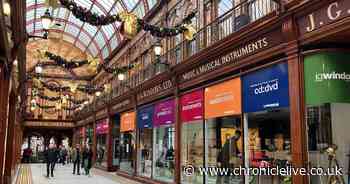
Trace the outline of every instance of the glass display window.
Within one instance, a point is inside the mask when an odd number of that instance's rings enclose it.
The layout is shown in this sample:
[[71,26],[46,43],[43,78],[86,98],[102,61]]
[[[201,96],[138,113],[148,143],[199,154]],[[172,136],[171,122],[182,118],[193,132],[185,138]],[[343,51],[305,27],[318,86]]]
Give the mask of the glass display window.
[[[205,167],[214,167],[233,168],[242,166],[243,162],[243,138],[242,134],[241,111],[241,78],[236,78],[225,82],[206,88],[204,94],[204,98],[205,104],[204,109],[205,122],[204,126],[205,132],[204,136],[205,138]],[[205,176],[206,183],[212,184],[217,183],[232,183],[237,184],[243,182],[243,176],[225,176],[220,175],[216,176]]]
[[120,137],[121,139],[120,132],[120,116],[119,114],[115,114],[112,119],[112,132],[111,130],[112,142],[113,146],[112,163],[113,166],[119,166],[120,160]]
[[147,106],[149,107],[144,107],[140,108],[137,112],[137,126],[139,133],[139,147],[137,155],[137,161],[138,167],[137,174],[141,176],[150,178],[152,177],[153,153],[153,130],[152,128],[153,124],[154,106]]
[[181,113],[181,162],[181,171],[186,167],[190,165],[194,167],[195,171],[192,176],[188,176],[181,172],[181,179],[181,183],[194,184],[199,184],[203,183],[204,178],[199,172],[199,167],[204,167],[204,135],[203,133],[204,129],[203,112],[204,102],[203,89],[183,95],[180,99]]
[[[248,74],[242,77],[243,94],[244,127],[245,153],[245,165],[251,168],[263,168],[274,167],[285,168],[291,164],[291,129],[289,107],[289,93],[288,70],[288,63],[282,62]],[[277,183],[275,184],[284,183],[287,181],[291,181],[291,176],[272,176],[262,175],[260,176],[250,176],[246,178],[252,184]]]
[[175,170],[175,129],[174,125],[175,115],[175,100],[169,100],[167,101],[161,102],[155,105],[153,120],[154,125],[153,134],[153,160],[154,158],[153,167],[153,178],[160,181],[167,182],[174,182]]
[[348,133],[350,129],[349,118],[350,120],[350,98],[349,94],[350,86],[350,66],[349,62],[350,56],[347,51],[323,51],[310,53],[304,57],[305,102],[306,110],[306,129],[308,160],[309,167],[336,168],[342,168],[343,175],[309,176],[309,184],[330,183],[350,183],[349,172],[350,174],[350,134]]
[[136,141],[135,124],[136,113],[134,112],[127,112],[122,114],[121,113],[120,138],[120,170],[126,172],[132,175],[135,171],[135,145]]
[[101,120],[96,123],[96,164],[97,166],[101,166],[107,168],[108,164],[107,162],[108,154],[108,146],[107,137],[109,125],[109,120],[107,119],[103,119],[105,120]]

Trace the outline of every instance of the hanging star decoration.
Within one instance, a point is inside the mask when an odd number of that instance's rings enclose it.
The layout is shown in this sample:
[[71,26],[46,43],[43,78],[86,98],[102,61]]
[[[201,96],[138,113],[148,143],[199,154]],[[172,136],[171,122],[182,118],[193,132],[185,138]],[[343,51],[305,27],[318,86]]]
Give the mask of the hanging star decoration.
[[106,84],[104,84],[104,92],[106,93],[110,93],[112,91],[112,87],[110,83]]
[[186,40],[193,40],[194,36],[196,33],[196,31],[194,27],[190,24],[186,24],[183,26],[187,29],[184,31],[184,36]]
[[78,87],[78,83],[71,83],[69,86],[70,90],[72,93],[76,93],[77,87]]

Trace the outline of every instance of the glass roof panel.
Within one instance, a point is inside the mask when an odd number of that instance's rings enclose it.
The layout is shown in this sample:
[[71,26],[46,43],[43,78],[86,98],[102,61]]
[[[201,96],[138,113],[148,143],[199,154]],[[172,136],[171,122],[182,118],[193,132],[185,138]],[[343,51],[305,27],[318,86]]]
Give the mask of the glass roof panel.
[[90,8],[92,4],[92,0],[78,0],[80,1],[75,1],[78,5],[88,9],[90,9]]
[[103,52],[102,50],[102,55],[103,59],[107,58],[109,56],[109,52],[107,47],[104,47]]
[[127,8],[129,11],[133,9],[136,5],[138,2],[138,0],[123,0],[123,1],[127,7]]
[[[78,19],[66,8],[61,7],[52,11],[52,8],[50,8],[52,15],[60,25],[59,26],[55,25],[51,29],[59,34],[63,34],[62,38],[71,42],[76,43],[77,47],[85,51],[85,47],[89,45],[88,50],[96,55],[100,53],[105,57],[109,57],[106,55],[111,53],[110,49],[114,49],[118,46],[119,42],[116,35],[120,35],[118,30],[119,24],[117,21],[115,24],[98,27],[92,26],[88,23],[84,23]],[[140,18],[144,16],[146,12],[145,5],[144,3],[149,3],[148,7],[152,7],[156,4],[157,0],[80,0],[74,0],[78,5],[100,15],[115,14],[128,10],[129,11],[134,11]],[[47,8],[45,5],[45,0],[26,0],[26,4],[28,11],[26,15],[27,24],[26,27],[28,33],[32,33],[36,32],[36,35],[42,35],[42,27],[40,18],[45,12]],[[63,36],[65,32],[73,36]],[[35,24],[28,22],[36,20]],[[82,44],[77,43],[81,40]],[[90,38],[93,37],[93,42]]]
[[82,51],[84,51],[86,49],[86,45],[85,47],[80,41],[77,41],[75,44],[76,48],[77,47]]
[[82,26],[83,24],[83,22],[76,18],[74,18],[76,17],[72,14],[71,13],[68,19],[69,22],[72,22],[79,26]]
[[85,25],[84,23],[83,29],[87,31],[90,35],[91,37],[95,35],[97,31],[97,27],[96,26],[92,26],[92,25],[86,23]]
[[147,0],[149,9],[151,9],[157,4],[157,0]]
[[95,45],[96,44],[90,44],[89,48],[87,49],[90,50],[91,53],[93,57],[96,57],[98,53],[98,51]]
[[99,15],[105,15],[105,13],[101,8],[96,6],[97,5],[93,5],[92,9],[90,10],[94,13],[97,13]]
[[70,24],[67,24],[65,28],[65,32],[67,32],[76,37],[76,35],[77,37],[80,30],[79,28]]
[[88,45],[91,40],[88,35],[83,32],[80,32],[79,37],[79,38],[83,44]]
[[112,50],[113,50],[117,47],[118,43],[117,34],[114,34],[112,38],[111,38],[109,43],[110,45]]
[[112,25],[108,25],[106,26],[102,26],[101,30],[102,29],[103,30],[107,37],[107,39],[111,39],[110,38],[113,34],[115,31],[114,27]]
[[103,47],[106,43],[106,42],[101,31],[102,30],[98,31],[97,35],[95,36],[95,40],[97,44],[100,48],[104,48]]
[[111,12],[109,13],[112,14],[117,14],[123,11],[124,11],[124,9],[120,1],[119,0],[113,8]]
[[140,1],[140,2],[137,6],[134,11],[139,18],[140,18],[144,17],[145,13],[145,8],[143,2],[144,1]]
[[34,24],[29,24],[26,26],[26,30],[28,34],[32,34],[32,33],[34,30],[33,31],[34,27],[33,28]]

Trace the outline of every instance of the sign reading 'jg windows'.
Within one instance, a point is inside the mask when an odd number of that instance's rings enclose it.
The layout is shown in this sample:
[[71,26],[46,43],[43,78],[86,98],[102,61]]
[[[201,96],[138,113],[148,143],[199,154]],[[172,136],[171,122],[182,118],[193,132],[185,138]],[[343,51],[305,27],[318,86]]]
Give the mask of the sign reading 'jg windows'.
[[305,92],[305,99],[307,105],[319,105],[325,103],[350,103],[350,63],[349,65],[350,56],[348,53],[336,52],[324,52],[308,55],[304,58]]
[[287,63],[282,63],[273,66],[253,73],[242,77],[243,83],[243,106],[244,112],[256,112],[265,110],[273,108],[287,107],[289,106],[288,75],[288,67]]

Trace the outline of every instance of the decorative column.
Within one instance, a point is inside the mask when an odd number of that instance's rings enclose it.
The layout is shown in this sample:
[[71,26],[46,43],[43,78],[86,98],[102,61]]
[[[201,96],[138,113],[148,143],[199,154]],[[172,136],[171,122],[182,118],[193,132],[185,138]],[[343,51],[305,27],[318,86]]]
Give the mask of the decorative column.
[[[294,21],[293,17],[291,17],[285,21],[282,26],[283,35],[287,42],[286,49],[285,51],[288,59],[289,81],[290,114],[291,130],[291,141],[292,163],[294,167],[302,168],[307,168],[306,134],[305,119],[305,110],[303,88],[303,67],[301,59],[300,59],[298,42],[297,40],[298,36],[297,31],[297,27]],[[293,183],[298,184],[307,184],[308,179],[307,176],[293,175]]]
[[[9,83],[10,85],[9,75],[4,64],[5,60],[0,60],[0,111],[0,155],[4,155],[5,154],[6,146],[5,140],[6,138],[7,126],[8,120],[7,122],[8,114],[8,109]],[[0,157],[0,174],[1,178],[0,179],[0,183],[3,183],[4,177],[3,179],[4,173],[4,161],[5,163],[4,157]]]
[[178,81],[175,76],[172,80],[175,85],[174,95],[175,97],[175,183],[180,183],[181,181],[181,163],[180,159],[181,153],[181,127],[180,116],[180,112],[179,107],[180,109],[179,90],[178,85],[176,81]]

